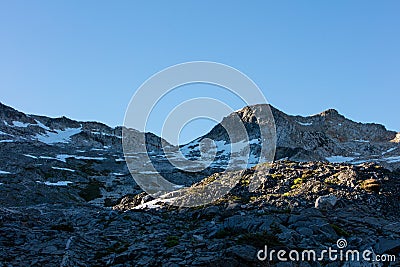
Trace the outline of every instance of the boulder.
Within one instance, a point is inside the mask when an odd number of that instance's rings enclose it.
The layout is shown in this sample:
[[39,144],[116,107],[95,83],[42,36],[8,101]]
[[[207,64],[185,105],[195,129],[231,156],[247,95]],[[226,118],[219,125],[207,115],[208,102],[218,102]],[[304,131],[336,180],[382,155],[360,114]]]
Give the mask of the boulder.
[[338,198],[334,195],[324,195],[326,196],[321,196],[316,199],[315,204],[315,208],[320,209],[332,209],[336,204],[338,200]]

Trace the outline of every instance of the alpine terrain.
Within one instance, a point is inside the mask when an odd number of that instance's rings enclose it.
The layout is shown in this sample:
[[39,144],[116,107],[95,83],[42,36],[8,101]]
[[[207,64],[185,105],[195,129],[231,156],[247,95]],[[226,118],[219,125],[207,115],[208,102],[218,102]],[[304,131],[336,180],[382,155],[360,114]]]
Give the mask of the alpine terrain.
[[[265,105],[246,107],[226,117],[208,133],[182,146],[174,146],[156,135],[122,127],[112,128],[99,122],[80,122],[63,117],[57,118],[25,114],[0,103],[0,267],[9,266],[400,266],[400,134],[375,123],[360,123],[347,119],[333,108],[309,117],[291,116],[269,105],[276,125],[276,149],[274,162],[263,162],[259,160],[261,140],[259,127],[272,121],[258,121],[252,110],[263,111]],[[147,168],[149,163],[164,177],[178,186],[201,187],[221,177],[238,180],[236,186],[224,197],[207,205],[191,208],[170,206],[160,199],[146,195],[131,176],[145,178],[152,175]],[[386,255],[391,261],[373,263],[364,259],[351,261],[344,259],[332,261],[327,259],[285,262],[275,256],[270,260],[261,260],[256,256],[263,248],[290,251],[338,249],[337,239],[346,240],[345,250],[371,250],[373,255]],[[242,170],[224,172],[231,157],[231,146],[242,146],[241,141],[231,143],[223,126],[228,125],[237,116],[241,119],[249,137],[250,151],[248,160]],[[179,159],[180,152],[189,160],[198,159],[202,151],[201,142],[207,139],[213,141],[215,158],[207,168],[200,172],[189,172],[175,167],[169,162],[169,158]],[[127,135],[134,152],[123,153],[122,134]],[[254,175],[263,182],[256,190],[248,190]],[[142,160],[145,153],[150,161]]]

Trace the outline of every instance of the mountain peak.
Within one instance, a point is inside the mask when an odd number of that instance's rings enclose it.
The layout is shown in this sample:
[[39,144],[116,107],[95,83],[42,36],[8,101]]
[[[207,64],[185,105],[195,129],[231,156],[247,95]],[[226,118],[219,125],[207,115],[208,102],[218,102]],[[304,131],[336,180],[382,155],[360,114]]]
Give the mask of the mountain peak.
[[321,116],[327,117],[329,116],[331,117],[342,116],[336,109],[330,108],[332,109],[328,109],[324,111],[319,114]]

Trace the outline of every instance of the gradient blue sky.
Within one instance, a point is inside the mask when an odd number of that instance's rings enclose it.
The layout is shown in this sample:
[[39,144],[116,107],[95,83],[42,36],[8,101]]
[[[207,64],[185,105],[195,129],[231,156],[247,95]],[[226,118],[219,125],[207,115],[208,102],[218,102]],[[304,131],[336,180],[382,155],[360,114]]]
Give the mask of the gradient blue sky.
[[[164,68],[179,63],[196,60],[210,60],[230,65],[245,73],[257,83],[270,103],[289,114],[311,115],[329,108],[337,108],[339,112],[356,121],[381,123],[390,129],[400,131],[399,107],[400,83],[400,1],[174,1],[11,1],[0,1],[0,101],[25,112],[53,116],[63,115],[79,120],[97,120],[113,126],[122,124],[126,107],[133,93],[147,78]],[[200,123],[185,131],[184,140],[197,136],[208,129],[206,123]],[[179,96],[161,105],[160,112],[174,106],[177,99],[193,96],[182,91]],[[204,88],[200,95],[210,93],[213,97],[213,90]],[[236,109],[241,107],[239,102],[232,100],[232,106]],[[155,119],[152,130],[157,132],[157,123],[162,122]]]

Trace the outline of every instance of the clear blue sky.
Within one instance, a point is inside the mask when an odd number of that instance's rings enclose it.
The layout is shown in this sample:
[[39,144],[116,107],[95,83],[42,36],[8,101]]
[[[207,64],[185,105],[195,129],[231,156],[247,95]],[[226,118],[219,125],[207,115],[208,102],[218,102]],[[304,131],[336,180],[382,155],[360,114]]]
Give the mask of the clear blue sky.
[[[63,115],[80,120],[97,120],[113,126],[122,124],[126,106],[135,90],[149,77],[164,68],[179,63],[196,60],[210,60],[230,65],[245,73],[257,83],[270,103],[287,113],[305,115],[318,113],[328,108],[336,108],[344,115],[357,121],[382,123],[389,129],[400,131],[399,107],[400,83],[400,1],[175,1],[11,1],[0,1],[0,101],[25,112],[53,116]],[[189,139],[208,129],[201,129],[200,124],[191,130],[187,130],[184,139]],[[169,101],[161,109],[173,106],[175,102]],[[241,107],[234,100],[232,106]]]

